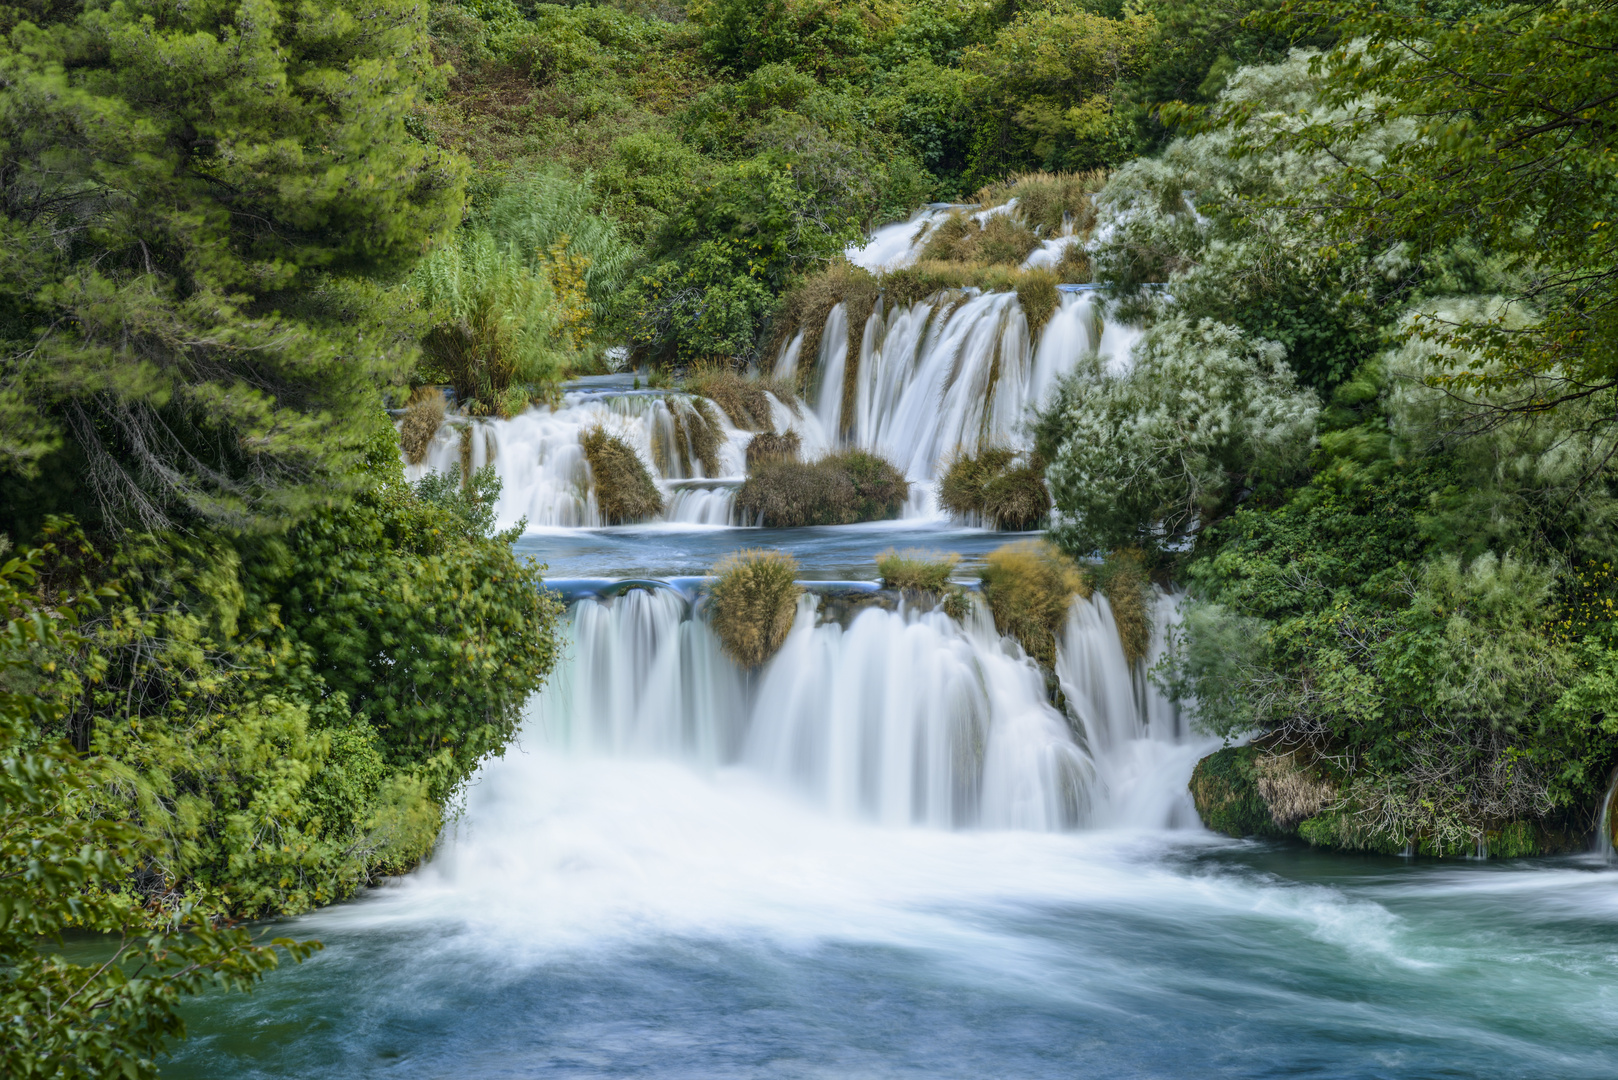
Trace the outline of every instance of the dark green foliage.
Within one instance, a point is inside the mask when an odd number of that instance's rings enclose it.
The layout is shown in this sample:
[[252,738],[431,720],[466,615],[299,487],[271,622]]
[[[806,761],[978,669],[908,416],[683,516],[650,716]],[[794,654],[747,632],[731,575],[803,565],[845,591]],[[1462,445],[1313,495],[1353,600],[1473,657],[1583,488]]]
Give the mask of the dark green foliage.
[[1020,531],[1039,527],[1049,510],[1049,496],[1043,481],[1043,463],[1037,455],[1025,456],[1009,449],[989,447],[975,455],[959,455],[949,465],[939,483],[938,490],[940,505],[952,513],[979,518],[993,528]]
[[409,136],[405,118],[441,75],[429,57],[423,7],[394,0],[349,4],[189,4],[151,12],[140,6],[48,5],[7,14],[0,63],[8,103],[0,119],[0,172],[8,177],[0,222],[0,467],[27,473],[53,447],[72,442],[85,461],[79,485],[111,528],[159,528],[177,522],[272,528],[351,487],[379,386],[395,379],[408,361],[408,337],[387,324],[394,303],[363,279],[400,273],[454,218],[461,204],[462,168],[456,159]]
[[602,518],[609,524],[624,524],[647,520],[663,510],[661,494],[647,469],[633,449],[622,440],[598,427],[586,433],[581,441],[591,470],[592,486]]
[[838,525],[897,518],[909,494],[909,484],[895,467],[878,456],[856,450],[833,454],[809,464],[787,459],[767,460],[759,463],[737,494],[736,504],[738,511],[768,527],[798,527],[814,525]]
[[[124,890],[127,869],[164,855],[158,838],[131,825],[82,813],[118,775],[104,759],[82,757],[67,745],[38,734],[59,724],[59,701],[18,687],[40,679],[39,659],[80,645],[76,626],[96,609],[98,597],[80,596],[57,604],[48,619],[36,604],[33,580],[47,553],[36,550],[0,565],[0,610],[9,618],[0,634],[0,948],[0,1071],[9,1077],[94,1078],[112,1076],[156,1080],[156,1059],[172,1038],[184,1036],[181,1002],[209,986],[245,990],[278,963],[273,949],[254,945],[247,930],[218,928],[185,902],[148,908]],[[66,926],[108,936],[106,962],[80,965],[63,956],[61,933]],[[319,945],[278,939],[274,943],[299,961]],[[99,600],[113,599],[103,588]]]
[[1208,828],[1235,838],[1252,836],[1279,837],[1291,834],[1274,822],[1269,807],[1259,791],[1254,760],[1263,752],[1252,746],[1224,748],[1200,760],[1192,773],[1190,786],[1199,815]]

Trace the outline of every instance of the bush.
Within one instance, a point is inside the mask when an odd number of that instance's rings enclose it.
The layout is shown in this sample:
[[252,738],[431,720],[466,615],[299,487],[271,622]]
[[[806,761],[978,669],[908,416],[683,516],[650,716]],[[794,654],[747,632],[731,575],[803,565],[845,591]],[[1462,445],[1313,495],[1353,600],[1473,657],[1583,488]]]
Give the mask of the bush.
[[965,211],[958,211],[939,222],[931,231],[920,255],[922,259],[974,264],[1019,266],[1041,243],[1039,236],[1013,212],[993,214],[981,222]]
[[746,468],[750,473],[764,463],[780,461],[797,462],[801,447],[800,435],[795,431],[790,430],[782,434],[766,432],[754,436],[746,450]]
[[909,495],[909,483],[893,465],[875,455],[856,450],[830,455],[812,464],[780,459],[762,461],[737,493],[736,506],[741,512],[759,518],[766,527],[798,527],[816,525],[836,525],[898,518]]
[[597,427],[584,434],[581,441],[591,472],[592,484],[600,513],[607,523],[615,525],[647,520],[662,512],[663,502],[661,493],[639,457],[630,446],[621,439],[606,432],[604,428]]
[[989,554],[981,576],[984,592],[999,632],[1013,637],[1046,669],[1054,668],[1056,641],[1074,597],[1090,597],[1091,584],[1079,566],[1047,540],[1035,540],[1006,545]]
[[742,550],[726,557],[712,569],[714,581],[709,590],[711,624],[728,656],[745,667],[757,667],[778,652],[793,624],[797,599],[802,590],[795,580],[799,564],[789,555],[780,551]]
[[425,456],[428,447],[442,425],[446,412],[446,403],[443,393],[435,386],[418,387],[412,394],[400,427],[400,445],[410,464],[419,464]]
[[956,554],[937,555],[919,551],[898,552],[890,548],[875,558],[884,589],[911,590],[940,593],[949,587],[951,577],[960,559]]
[[1021,531],[1038,528],[1049,511],[1049,496],[1043,480],[1043,463],[1036,454],[1024,456],[1008,448],[990,447],[982,450],[975,456],[960,454],[951,461],[938,485],[939,504],[950,512],[965,517],[977,517],[994,529]]
[[1133,349],[1133,365],[1125,374],[1111,374],[1097,355],[1086,358],[1063,382],[1040,422],[1050,433],[1041,438],[1057,447],[1045,476],[1057,507],[1067,518],[1059,533],[1064,547],[1081,554],[1121,547],[1165,551],[1215,517],[1243,489],[1288,480],[1306,467],[1320,405],[1313,391],[1298,386],[1278,346],[1218,323],[1174,317],[1151,327]]

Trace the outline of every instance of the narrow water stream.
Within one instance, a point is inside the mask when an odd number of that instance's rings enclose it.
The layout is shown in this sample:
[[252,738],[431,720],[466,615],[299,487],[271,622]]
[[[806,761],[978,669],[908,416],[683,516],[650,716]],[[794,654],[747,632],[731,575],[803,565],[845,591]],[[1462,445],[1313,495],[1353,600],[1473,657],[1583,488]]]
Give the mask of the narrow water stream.
[[1218,839],[1195,825],[1184,784],[1204,744],[1123,677],[1101,647],[1104,608],[1078,609],[1064,641],[1063,677],[1080,719],[1069,725],[1044,702],[1033,670],[985,631],[921,612],[877,610],[817,621],[810,600],[779,660],[748,679],[722,659],[682,588],[610,590],[603,579],[699,575],[723,549],[767,545],[794,549],[811,580],[874,578],[871,556],[889,545],[983,552],[1005,537],[914,522],[789,534],[657,527],[528,535],[520,543],[578,585],[568,662],[531,710],[519,744],[484,768],[433,861],[407,878],[275,929],[327,943],[311,962],[275,973],[254,995],[209,995],[189,1011],[191,1035],[165,1073],[175,1078],[254,1077],[1611,1077],[1618,1049],[1618,875],[1600,858],[1456,863],[1317,855],[1301,847]]

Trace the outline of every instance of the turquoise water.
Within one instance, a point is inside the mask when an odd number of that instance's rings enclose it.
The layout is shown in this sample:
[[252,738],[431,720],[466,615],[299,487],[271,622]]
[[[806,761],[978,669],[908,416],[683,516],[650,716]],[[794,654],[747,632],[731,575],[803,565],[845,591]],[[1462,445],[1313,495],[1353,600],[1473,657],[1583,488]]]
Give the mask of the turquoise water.
[[[704,770],[674,761],[562,755],[532,730],[469,789],[463,813],[428,866],[351,903],[276,925],[272,932],[325,941],[315,959],[274,973],[254,995],[210,995],[188,1010],[191,1035],[165,1071],[172,1078],[231,1077],[1015,1077],[1610,1077],[1618,1073],[1618,872],[1596,857],[1496,862],[1325,856],[1299,846],[1225,840],[1198,830],[1043,833],[884,827],[831,817],[739,766]],[[610,530],[571,537],[530,536],[522,542],[574,578],[700,573],[725,546],[756,546],[778,539],[755,531]],[[888,545],[984,551],[1003,537],[887,525],[825,532],[793,542],[810,578],[871,577],[869,556]]]

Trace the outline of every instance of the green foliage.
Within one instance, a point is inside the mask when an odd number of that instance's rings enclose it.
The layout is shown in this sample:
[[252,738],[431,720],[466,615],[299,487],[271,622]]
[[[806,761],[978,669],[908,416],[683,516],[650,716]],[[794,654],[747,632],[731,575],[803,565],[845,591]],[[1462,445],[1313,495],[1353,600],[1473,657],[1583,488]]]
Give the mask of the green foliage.
[[[59,706],[51,697],[12,688],[46,655],[77,646],[79,623],[96,609],[96,597],[81,595],[56,604],[47,617],[30,588],[47,552],[36,550],[0,565],[0,609],[9,616],[0,640],[0,1015],[4,1015],[0,1068],[8,1077],[158,1077],[155,1058],[186,1030],[178,1010],[184,998],[211,986],[244,990],[277,965],[274,949],[255,945],[247,931],[218,928],[184,903],[153,911],[123,888],[128,871],[161,854],[161,842],[135,826],[85,814],[103,787],[116,781],[102,760],[81,758],[70,746],[37,735],[58,721]],[[74,964],[61,953],[64,928],[105,935],[108,955],[95,964]],[[274,943],[299,961],[320,945],[278,938]]]
[[989,555],[981,574],[983,590],[999,633],[1014,637],[1033,658],[1049,671],[1055,665],[1056,640],[1074,598],[1091,596],[1092,583],[1075,562],[1046,540],[1029,540],[1003,546]]
[[1163,552],[1204,525],[1245,488],[1290,477],[1304,466],[1318,411],[1316,395],[1297,386],[1277,344],[1249,338],[1232,327],[1206,320],[1196,324],[1178,315],[1150,328],[1135,347],[1132,366],[1123,375],[1109,372],[1100,356],[1085,358],[1061,384],[1041,423],[1056,434],[1054,457],[1045,475],[1057,509],[1067,516],[1056,532],[1065,548],[1083,554],[1123,546]]
[[752,668],[763,664],[779,650],[791,628],[801,587],[796,584],[797,561],[781,551],[742,550],[725,557],[713,569],[708,594],[711,624],[726,653],[741,666]]
[[663,510],[662,496],[645,465],[629,444],[598,426],[584,434],[581,441],[591,472],[591,484],[600,514],[606,523],[616,525],[648,520]]
[[892,548],[876,556],[877,569],[884,589],[913,590],[941,593],[948,589],[960,557],[953,553],[944,555],[919,551],[908,551],[901,553]]
[[429,55],[423,7],[398,0],[370,0],[358,7],[321,0],[298,4],[259,0],[245,5],[191,4],[151,11],[139,5],[41,5],[5,14],[0,73],[7,89],[0,119],[0,171],[9,177],[0,213],[0,456],[10,470],[33,470],[54,446],[79,457],[78,489],[112,528],[157,528],[210,521],[243,528],[275,527],[352,488],[378,386],[396,380],[410,359],[409,339],[391,332],[370,303],[351,304],[357,279],[399,273],[452,222],[461,202],[463,169],[455,157],[410,137],[406,124],[422,93],[443,79]]
[[[1318,62],[1331,112],[1296,130],[1255,127],[1241,114],[1251,146],[1323,147],[1346,161],[1324,192],[1334,210],[1326,225],[1336,245],[1401,242],[1420,260],[1457,245],[1471,245],[1505,262],[1513,299],[1539,315],[1530,326],[1513,325],[1504,310],[1494,319],[1457,324],[1419,317],[1403,333],[1440,345],[1441,386],[1494,397],[1477,408],[1539,411],[1552,402],[1583,399],[1594,390],[1618,387],[1618,241],[1609,213],[1618,190],[1613,161],[1618,104],[1607,90],[1618,78],[1618,60],[1607,45],[1618,33],[1618,8],[1605,0],[1543,0],[1505,5],[1467,5],[1458,19],[1447,5],[1400,10],[1358,1],[1299,5],[1310,29],[1330,29],[1342,42]],[[1373,158],[1342,154],[1369,130],[1404,125],[1420,132]]]
[[1252,746],[1224,748],[1200,760],[1193,771],[1190,787],[1199,815],[1208,828],[1235,838],[1253,836],[1274,837],[1285,836],[1288,832],[1274,822],[1268,805],[1260,793],[1255,761],[1263,752]]
[[975,455],[959,454],[950,462],[938,484],[939,505],[951,513],[981,520],[992,528],[1018,531],[1038,528],[1048,514],[1051,500],[1043,479],[1044,464],[1037,454],[1023,455],[1004,447],[987,447]]
[[784,458],[760,460],[736,495],[736,509],[767,527],[800,527],[814,525],[837,525],[898,518],[908,497],[910,485],[896,467],[881,458],[858,449],[829,455],[812,464]]

